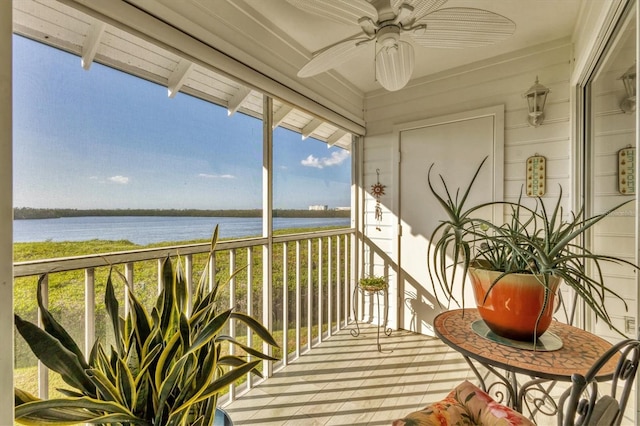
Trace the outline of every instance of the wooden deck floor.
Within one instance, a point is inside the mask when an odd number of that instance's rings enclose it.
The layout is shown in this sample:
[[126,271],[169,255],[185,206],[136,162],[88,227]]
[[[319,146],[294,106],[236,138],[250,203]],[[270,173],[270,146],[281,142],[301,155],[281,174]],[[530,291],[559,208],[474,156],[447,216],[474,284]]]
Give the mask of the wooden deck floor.
[[226,407],[236,425],[390,425],[393,420],[442,398],[456,385],[467,378],[473,380],[474,376],[461,356],[437,339],[404,331],[395,331],[389,336],[380,335],[382,352],[377,352],[376,339],[377,327],[365,325],[359,337],[352,337],[348,330],[344,330],[333,336],[277,373],[266,382],[253,389]]

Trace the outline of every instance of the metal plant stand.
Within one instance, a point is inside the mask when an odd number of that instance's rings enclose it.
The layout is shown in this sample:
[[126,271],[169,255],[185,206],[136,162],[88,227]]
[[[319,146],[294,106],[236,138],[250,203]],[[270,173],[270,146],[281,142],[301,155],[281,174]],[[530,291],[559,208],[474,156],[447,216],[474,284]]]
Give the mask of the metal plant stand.
[[349,331],[353,337],[358,337],[360,333],[357,311],[355,292],[360,291],[361,295],[369,294],[371,299],[376,295],[377,305],[377,318],[380,319],[380,295],[383,294],[383,301],[385,305],[384,322],[378,326],[377,333],[377,346],[378,352],[382,352],[380,341],[380,328],[382,327],[386,336],[390,336],[392,332],[391,328],[387,327],[388,317],[388,305],[386,302],[388,291],[388,286],[383,288],[372,288],[364,287],[359,284],[355,286],[354,293],[353,292],[352,304],[356,328]]

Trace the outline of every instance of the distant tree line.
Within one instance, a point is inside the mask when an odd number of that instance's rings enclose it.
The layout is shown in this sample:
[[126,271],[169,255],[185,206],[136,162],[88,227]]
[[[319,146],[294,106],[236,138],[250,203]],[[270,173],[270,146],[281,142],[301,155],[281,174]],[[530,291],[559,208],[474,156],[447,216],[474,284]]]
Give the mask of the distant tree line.
[[[262,213],[261,209],[244,210],[236,209],[214,210],[186,209],[57,209],[20,207],[14,209],[14,219],[38,219],[72,217],[105,216],[153,216],[176,217],[261,217]],[[273,211],[273,217],[308,218],[346,218],[350,217],[350,211],[346,210],[313,210],[277,209]]]

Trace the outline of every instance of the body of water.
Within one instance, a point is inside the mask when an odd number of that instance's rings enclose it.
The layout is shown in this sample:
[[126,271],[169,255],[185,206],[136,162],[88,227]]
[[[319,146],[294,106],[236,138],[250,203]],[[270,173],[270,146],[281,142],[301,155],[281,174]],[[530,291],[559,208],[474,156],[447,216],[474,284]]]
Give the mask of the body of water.
[[[128,240],[133,243],[143,245],[168,241],[182,241],[211,238],[215,226],[219,224],[219,238],[236,238],[262,235],[262,218],[226,217],[170,217],[148,216],[111,216],[109,217],[76,217],[48,219],[14,220],[14,242],[73,241],[83,241],[95,239],[108,240]],[[350,218],[274,218],[274,229],[299,228],[313,228],[329,226],[350,226]]]

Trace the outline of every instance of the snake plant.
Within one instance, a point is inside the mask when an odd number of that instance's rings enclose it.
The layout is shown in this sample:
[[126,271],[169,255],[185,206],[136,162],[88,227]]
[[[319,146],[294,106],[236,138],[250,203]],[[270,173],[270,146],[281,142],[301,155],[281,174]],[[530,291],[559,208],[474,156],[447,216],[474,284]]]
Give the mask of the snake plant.
[[[15,418],[18,423],[27,425],[84,423],[120,425],[213,425],[218,395],[228,386],[249,373],[261,375],[257,368],[262,360],[276,360],[222,333],[230,320],[243,322],[270,346],[278,346],[268,330],[253,318],[229,309],[218,309],[215,296],[224,283],[218,282],[209,291],[205,271],[194,293],[192,312],[188,314],[187,290],[179,258],[175,271],[168,257],[162,267],[162,289],[152,310],[148,313],[131,290],[127,292],[131,308],[125,318],[121,317],[112,281],[112,269],[106,283],[105,302],[115,342],[107,351],[100,341],[96,341],[87,360],[70,336],[43,305],[39,280],[38,299],[44,330],[15,315],[15,326],[37,357],[51,370],[61,375],[68,388],[59,390],[65,397],[42,400],[19,389],[15,389]],[[251,357],[225,354],[224,346],[234,345]],[[213,234],[209,257],[214,255],[218,227]]]
[[[626,308],[626,300],[605,285],[601,267],[601,262],[612,262],[638,268],[634,263],[617,257],[592,252],[578,242],[580,236],[614,211],[633,200],[626,201],[603,213],[588,218],[584,217],[584,208],[568,215],[570,219],[566,220],[561,206],[562,188],[552,210],[548,210],[538,196],[533,208],[523,205],[521,195],[518,202],[495,201],[467,207],[467,199],[481,169],[488,157],[484,158],[476,170],[470,182],[461,194],[458,188],[453,196],[443,177],[439,176],[444,193],[439,193],[431,179],[432,163],[428,173],[428,187],[448,216],[438,224],[430,236],[427,256],[428,269],[434,293],[437,297],[436,283],[438,283],[448,305],[453,302],[460,306],[454,291],[458,284],[463,295],[466,279],[470,266],[502,272],[491,284],[490,290],[505,276],[511,273],[531,273],[542,277],[538,282],[545,287],[549,281],[543,277],[554,275],[563,279],[598,317],[615,329],[605,306],[605,297],[612,296],[620,300]],[[508,219],[504,224],[496,224],[479,216],[478,211],[486,206],[503,208]],[[545,306],[549,295],[548,287],[545,292]],[[586,268],[591,263],[591,274]],[[443,308],[442,300],[437,300]]]

